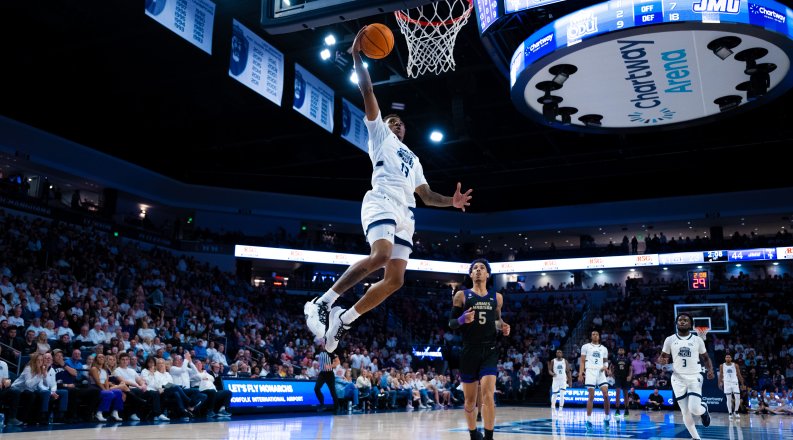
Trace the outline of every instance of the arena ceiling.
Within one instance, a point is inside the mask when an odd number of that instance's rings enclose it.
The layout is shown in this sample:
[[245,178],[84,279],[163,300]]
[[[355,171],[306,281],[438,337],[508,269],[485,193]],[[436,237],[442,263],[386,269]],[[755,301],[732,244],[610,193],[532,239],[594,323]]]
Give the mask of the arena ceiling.
[[[367,155],[335,134],[328,133],[292,110],[289,96],[279,108],[228,76],[230,20],[236,18],[286,54],[287,66],[297,61],[336,90],[338,95],[362,105],[358,89],[347,80],[350,73],[318,59],[325,35],[332,31],[346,46],[363,23],[384,22],[397,31],[391,13],[285,35],[269,35],[258,28],[260,0],[217,1],[212,56],[204,53],[145,15],[141,2],[54,2],[32,0],[0,4],[0,26],[3,67],[0,71],[0,110],[1,114],[188,183],[360,201],[369,184],[371,164]],[[484,49],[474,22],[469,22],[458,37],[455,72],[402,81],[406,49],[400,35],[396,52],[371,68],[381,108],[389,112],[393,103],[402,103],[407,130],[406,142],[419,156],[432,189],[449,194],[458,180],[475,192],[470,212],[485,212],[784,187],[790,186],[790,145],[793,140],[792,93],[759,109],[692,129],[625,135],[580,134],[546,127],[520,116],[510,100],[508,82]],[[427,135],[434,126],[446,129],[446,139],[439,146],[430,142]],[[291,73],[287,67],[286,87],[291,87]]]

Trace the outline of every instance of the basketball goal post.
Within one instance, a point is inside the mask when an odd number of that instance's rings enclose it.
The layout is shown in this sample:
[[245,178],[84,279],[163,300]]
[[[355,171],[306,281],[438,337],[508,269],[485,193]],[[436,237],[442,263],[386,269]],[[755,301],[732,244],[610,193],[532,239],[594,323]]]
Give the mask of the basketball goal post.
[[450,70],[454,70],[456,65],[453,54],[456,39],[460,30],[467,22],[473,10],[473,0],[440,0],[436,2],[409,9],[395,11],[396,20],[407,42],[408,50],[407,75],[414,78],[429,72],[437,75]]

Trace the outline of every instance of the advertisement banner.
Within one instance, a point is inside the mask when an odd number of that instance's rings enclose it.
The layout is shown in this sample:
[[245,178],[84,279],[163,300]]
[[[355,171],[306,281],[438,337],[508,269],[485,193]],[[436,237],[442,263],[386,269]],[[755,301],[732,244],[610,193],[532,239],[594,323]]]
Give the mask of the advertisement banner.
[[[276,409],[280,408],[318,405],[319,402],[314,392],[315,382],[310,380],[279,380],[223,378],[223,388],[232,392],[230,404],[231,409],[246,408],[259,408]],[[330,405],[334,403],[327,386],[322,386],[322,391],[325,405]]]

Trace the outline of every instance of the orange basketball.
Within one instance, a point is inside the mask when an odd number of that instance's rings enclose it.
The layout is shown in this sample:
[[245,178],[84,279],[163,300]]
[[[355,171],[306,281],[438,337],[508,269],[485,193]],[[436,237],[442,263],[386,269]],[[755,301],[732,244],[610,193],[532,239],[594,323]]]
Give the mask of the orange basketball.
[[394,36],[390,29],[384,25],[379,23],[375,23],[367,26],[362,37],[361,44],[361,50],[368,58],[375,59],[381,59],[385,57],[392,51],[394,44]]

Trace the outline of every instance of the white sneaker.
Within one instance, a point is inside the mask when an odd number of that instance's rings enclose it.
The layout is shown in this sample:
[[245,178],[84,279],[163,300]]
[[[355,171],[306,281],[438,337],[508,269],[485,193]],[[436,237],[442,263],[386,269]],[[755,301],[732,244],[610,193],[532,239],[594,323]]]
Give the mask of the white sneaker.
[[116,410],[113,410],[111,414],[111,418],[119,422],[124,420],[121,418]]
[[130,421],[140,421],[140,418],[134,413],[130,415],[129,418]]
[[170,419],[166,416],[163,414],[161,414],[154,418],[155,421],[170,421]]
[[333,307],[330,313],[328,328],[325,334],[325,350],[332,354],[338,346],[340,341],[349,330],[351,326],[343,324],[341,320],[341,315],[347,310],[340,307]]
[[740,419],[740,417],[739,413],[736,412],[733,414],[735,419]]
[[315,297],[314,299],[305,303],[304,308],[304,315],[306,320],[306,324],[309,330],[317,337],[323,337],[327,331],[329,312],[330,311],[328,303],[321,301],[319,297]]
[[98,411],[95,415],[96,420],[100,422],[105,422],[108,420],[106,419],[105,419],[101,411]]

